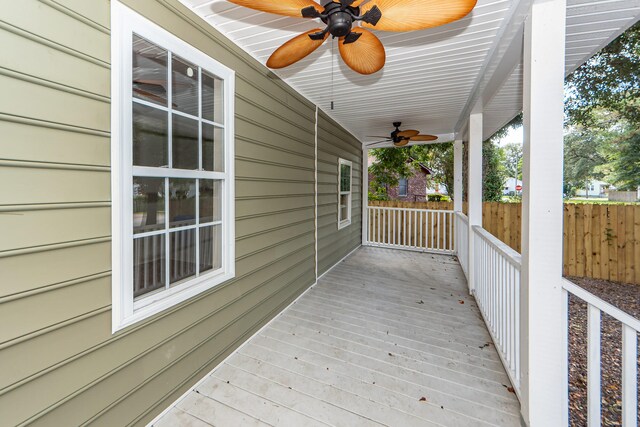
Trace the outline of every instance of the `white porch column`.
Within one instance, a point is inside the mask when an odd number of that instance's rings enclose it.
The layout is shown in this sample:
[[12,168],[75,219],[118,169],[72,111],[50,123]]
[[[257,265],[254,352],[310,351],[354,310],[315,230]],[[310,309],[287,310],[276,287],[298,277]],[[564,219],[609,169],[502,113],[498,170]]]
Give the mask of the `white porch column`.
[[368,238],[368,191],[369,187],[368,170],[368,148],[363,148],[362,161],[362,245],[366,245]]
[[563,351],[562,290],[563,225],[563,86],[565,71],[565,46],[566,0],[534,0],[525,28],[524,57],[524,133],[521,296],[521,332],[522,414],[527,425],[534,427],[565,426],[567,421],[563,413],[566,383],[563,372],[563,364],[567,356]]
[[475,288],[475,255],[474,250],[475,246],[473,226],[477,225],[482,226],[482,161],[483,125],[483,113],[474,113],[470,115],[469,128],[468,193],[467,191],[469,228],[469,238],[468,283],[470,293],[473,293]]
[[454,211],[462,212],[463,200],[463,141],[458,139],[454,143]]

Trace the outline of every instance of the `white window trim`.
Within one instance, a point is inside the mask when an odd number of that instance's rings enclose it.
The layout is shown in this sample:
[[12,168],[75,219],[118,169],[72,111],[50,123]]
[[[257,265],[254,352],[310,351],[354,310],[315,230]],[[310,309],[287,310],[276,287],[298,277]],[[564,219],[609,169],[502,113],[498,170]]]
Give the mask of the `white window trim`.
[[[111,1],[111,55],[112,61],[111,84],[111,118],[112,250],[112,329],[113,333],[167,309],[230,279],[235,277],[235,216],[234,127],[235,72],[123,5],[116,0]],[[179,286],[155,293],[134,302],[133,293],[133,261],[132,186],[131,182],[133,169],[131,149],[132,95],[131,75],[132,69],[132,36],[134,32],[214,74],[223,80],[224,106],[224,173],[212,173],[212,177],[223,178],[222,201],[222,268],[209,274],[204,274]],[[184,170],[185,177],[189,177],[189,172]]]
[[[343,229],[351,224],[352,208],[352,187],[353,171],[352,162],[341,158],[339,158],[338,167],[338,229]],[[342,170],[341,165],[348,165],[350,168],[350,181],[349,179],[350,186],[348,192],[342,192],[341,190]],[[341,196],[348,195],[347,215],[347,219],[340,220],[341,204]]]

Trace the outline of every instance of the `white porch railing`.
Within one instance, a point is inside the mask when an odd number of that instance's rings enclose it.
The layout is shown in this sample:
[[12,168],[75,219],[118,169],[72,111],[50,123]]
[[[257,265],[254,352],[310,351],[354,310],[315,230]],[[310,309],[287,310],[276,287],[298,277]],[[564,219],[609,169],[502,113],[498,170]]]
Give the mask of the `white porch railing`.
[[367,210],[368,230],[366,244],[373,246],[420,251],[453,254],[455,250],[454,243],[454,212],[446,210],[435,210],[400,208],[369,206]]
[[[495,346],[517,395],[521,399],[521,381],[525,373],[521,372],[520,351],[521,346],[520,323],[521,286],[520,281],[521,255],[481,227],[473,226],[474,239],[473,248],[469,248],[468,218],[461,212],[381,207],[368,207],[367,244],[382,247],[456,254],[464,272],[468,277],[469,257],[474,256],[474,295]],[[581,299],[588,305],[588,359],[587,363],[588,391],[588,427],[601,426],[601,322],[602,312],[621,322],[622,332],[622,427],[638,427],[638,334],[640,330],[640,321],[563,278],[563,289],[564,325],[557,325],[565,331],[565,355],[560,362],[564,364],[565,416],[565,427],[569,422],[568,329],[568,306],[569,294]]]
[[[622,427],[636,427],[638,423],[638,332],[640,332],[640,321],[567,280],[563,280],[564,299],[563,303],[564,313],[563,318],[568,319],[568,299],[570,294],[586,302],[588,308],[587,371],[587,418],[589,427],[601,425],[601,317],[603,312],[621,323],[622,331]],[[564,327],[567,334],[565,338],[565,351],[568,359],[569,354],[568,341],[568,320]],[[565,399],[565,414],[564,419],[568,421],[568,403],[569,395]],[[565,363],[565,379],[568,383],[568,366]],[[568,391],[568,384],[564,389]]]
[[500,356],[517,395],[520,397],[521,374],[520,365],[520,279],[521,257],[518,253],[479,226],[474,226],[474,284],[475,288],[474,296],[490,333],[497,351]]
[[468,267],[469,263],[468,256],[469,237],[468,228],[468,217],[461,212],[455,212],[454,226],[455,238],[454,247],[456,251],[458,260],[465,275],[468,279]]

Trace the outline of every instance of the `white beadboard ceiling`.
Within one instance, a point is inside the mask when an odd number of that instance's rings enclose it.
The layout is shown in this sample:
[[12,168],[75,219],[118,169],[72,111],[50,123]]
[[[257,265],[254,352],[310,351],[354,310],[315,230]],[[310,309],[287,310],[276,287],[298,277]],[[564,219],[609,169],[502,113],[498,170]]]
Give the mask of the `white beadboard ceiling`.
[[[479,0],[475,9],[463,19],[441,27],[407,33],[375,32],[386,48],[387,62],[382,70],[370,76],[363,76],[352,71],[340,59],[337,47],[331,39],[308,57],[289,67],[274,72],[364,142],[374,141],[369,135],[387,135],[392,129],[392,121],[402,121],[404,129],[414,128],[426,133],[439,135],[441,141],[451,140],[456,132],[462,131],[471,108],[480,103],[485,113],[484,137],[491,135],[520,111],[522,102],[522,24],[532,0]],[[237,6],[224,0],[179,0],[211,25],[264,64],[273,51],[284,42],[304,31],[325,26],[320,21],[283,17]],[[567,15],[567,71],[570,72],[640,18],[640,0],[568,0]],[[333,99],[334,110],[329,109]]]

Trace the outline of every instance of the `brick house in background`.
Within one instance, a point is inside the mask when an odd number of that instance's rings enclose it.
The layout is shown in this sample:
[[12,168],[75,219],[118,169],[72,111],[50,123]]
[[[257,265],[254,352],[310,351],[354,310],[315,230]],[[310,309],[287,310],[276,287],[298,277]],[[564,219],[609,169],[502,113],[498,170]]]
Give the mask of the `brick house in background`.
[[[426,201],[428,178],[432,173],[425,165],[418,163],[418,166],[412,167],[413,173],[410,177],[403,178],[399,178],[399,185],[394,187],[387,187],[387,193],[389,200],[408,201],[406,202],[419,201]],[[369,165],[373,164],[376,159],[369,155]],[[369,182],[371,183],[374,178],[373,174],[369,171]],[[414,162],[414,159],[409,159],[408,163]]]

